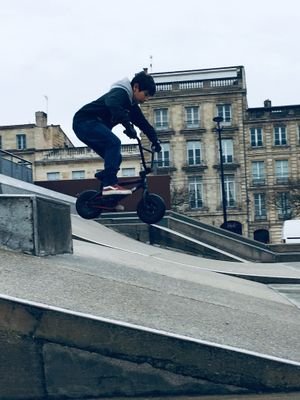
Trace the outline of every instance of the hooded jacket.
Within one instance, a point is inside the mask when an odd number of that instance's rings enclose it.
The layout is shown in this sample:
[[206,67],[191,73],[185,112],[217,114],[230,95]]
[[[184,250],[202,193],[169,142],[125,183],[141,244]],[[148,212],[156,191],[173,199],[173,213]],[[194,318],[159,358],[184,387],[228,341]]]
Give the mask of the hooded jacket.
[[155,130],[145,117],[142,112],[138,104],[133,101],[133,92],[129,78],[125,78],[112,85],[111,90],[96,100],[83,106],[80,110],[76,112],[74,119],[77,122],[87,120],[99,120],[103,123],[110,129],[119,124],[121,124],[126,128],[131,123],[138,127],[141,131],[145,133],[148,138],[152,143],[157,140],[157,136]]

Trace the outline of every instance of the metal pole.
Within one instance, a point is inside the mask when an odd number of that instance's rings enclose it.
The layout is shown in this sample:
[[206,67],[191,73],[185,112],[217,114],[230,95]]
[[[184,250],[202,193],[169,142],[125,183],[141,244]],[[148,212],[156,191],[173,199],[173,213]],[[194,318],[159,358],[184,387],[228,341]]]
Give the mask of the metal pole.
[[218,136],[219,145],[220,163],[220,172],[221,182],[222,198],[223,218],[223,225],[226,230],[227,227],[227,219],[226,200],[226,196],[224,178],[223,155],[221,134],[222,130],[222,129],[219,123],[223,121],[223,117],[216,117],[212,120],[217,123],[216,132],[217,130]]

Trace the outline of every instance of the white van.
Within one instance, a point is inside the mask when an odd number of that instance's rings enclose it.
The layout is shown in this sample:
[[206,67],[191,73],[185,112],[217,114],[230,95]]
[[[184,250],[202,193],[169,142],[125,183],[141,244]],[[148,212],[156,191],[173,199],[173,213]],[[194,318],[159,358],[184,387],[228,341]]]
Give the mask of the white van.
[[296,219],[294,220],[288,220],[284,221],[283,227],[282,230],[282,242],[285,243],[300,243],[300,219]]

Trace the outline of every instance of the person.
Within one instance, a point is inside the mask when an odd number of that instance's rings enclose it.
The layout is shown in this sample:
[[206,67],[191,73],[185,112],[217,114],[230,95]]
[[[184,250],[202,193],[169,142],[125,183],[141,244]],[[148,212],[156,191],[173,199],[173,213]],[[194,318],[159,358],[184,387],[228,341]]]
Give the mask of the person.
[[89,103],[84,106],[76,112],[73,118],[73,129],[77,137],[104,159],[104,170],[96,173],[95,177],[101,181],[102,187],[102,195],[126,195],[131,193],[131,190],[123,187],[118,184],[117,174],[122,161],[121,150],[121,140],[112,132],[112,128],[121,123],[125,129],[124,132],[128,137],[134,139],[137,135],[134,125],[138,127],[148,138],[152,145],[152,149],[156,152],[161,152],[161,146],[154,128],[147,120],[141,110],[139,105],[143,103],[155,94],[156,88],[155,83],[152,76],[145,71],[141,71],[135,75],[131,81],[127,78],[119,81],[112,85],[111,89],[106,93],[96,100]]

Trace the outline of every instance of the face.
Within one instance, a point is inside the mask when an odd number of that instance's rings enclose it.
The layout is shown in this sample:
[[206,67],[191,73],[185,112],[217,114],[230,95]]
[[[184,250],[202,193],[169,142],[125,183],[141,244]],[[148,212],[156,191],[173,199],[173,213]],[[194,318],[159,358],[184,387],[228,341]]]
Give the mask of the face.
[[136,103],[141,104],[148,100],[149,100],[150,96],[147,90],[144,90],[140,91],[139,89],[139,85],[137,84],[135,84],[133,88],[133,96]]

